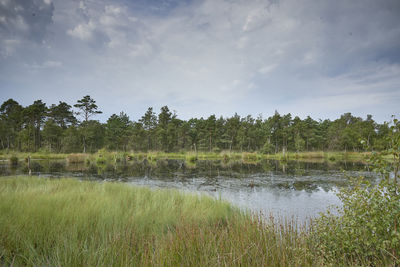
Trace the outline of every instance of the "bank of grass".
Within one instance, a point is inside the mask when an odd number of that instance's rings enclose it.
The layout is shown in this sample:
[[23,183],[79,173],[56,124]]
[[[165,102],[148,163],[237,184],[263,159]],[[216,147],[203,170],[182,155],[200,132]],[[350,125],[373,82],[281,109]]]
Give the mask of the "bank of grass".
[[369,152],[357,152],[335,151],[312,151],[308,152],[291,152],[271,154],[263,155],[266,159],[286,160],[313,161],[313,160],[322,161],[364,161],[372,154]]
[[267,159],[286,161],[292,160],[303,161],[331,162],[340,161],[363,162],[372,154],[369,152],[321,151],[299,152],[291,152],[271,154],[265,154],[254,152],[232,152],[228,151],[214,152],[196,152],[190,151],[169,153],[157,151],[141,152],[135,152],[109,151],[102,149],[95,153],[73,153],[69,154],[36,152],[37,153],[0,151],[0,160],[9,160],[13,159],[24,160],[29,156],[33,159],[66,159],[68,163],[97,163],[101,164],[110,163],[114,163],[133,160],[142,161],[145,159],[151,163],[164,159],[176,159],[183,160],[192,165],[193,165],[199,160],[221,160],[225,162],[232,161],[242,161],[248,163],[255,163]]
[[218,265],[231,266],[303,266],[318,265],[319,258],[315,258],[309,247],[306,236],[298,227],[289,222],[281,224],[266,223],[260,219],[240,211],[223,201],[215,200],[205,196],[191,195],[169,190],[153,190],[114,183],[83,182],[71,179],[52,180],[43,178],[27,177],[0,178],[0,265],[29,266],[193,266],[214,266]]
[[13,157],[15,157],[19,159],[19,160],[23,160],[27,158],[28,158],[29,155],[32,159],[66,159],[69,154],[64,153],[60,153],[40,152],[33,152],[35,153],[29,152],[24,152],[0,150],[0,160],[7,160]]

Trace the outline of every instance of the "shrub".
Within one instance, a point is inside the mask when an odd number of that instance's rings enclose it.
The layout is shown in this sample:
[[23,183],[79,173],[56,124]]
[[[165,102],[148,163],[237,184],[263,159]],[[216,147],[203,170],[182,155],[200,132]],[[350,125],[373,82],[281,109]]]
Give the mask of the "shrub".
[[[357,265],[368,265],[372,262],[376,265],[388,265],[393,263],[393,267],[400,265],[400,185],[398,180],[400,167],[400,123],[394,119],[389,136],[391,148],[381,153],[373,154],[370,161],[377,173],[381,174],[381,179],[379,183],[374,185],[362,177],[352,179],[349,187],[340,189],[338,195],[344,205],[341,209],[337,209],[338,215],[334,215],[330,212],[324,214],[316,221],[314,230],[317,249],[324,258],[329,262],[339,265],[344,262],[352,262]],[[389,161],[384,159],[389,153],[393,160]]]
[[99,165],[103,165],[106,164],[106,159],[103,157],[99,157],[96,159],[96,163]]
[[11,158],[10,156],[9,162],[11,166],[17,166],[18,164],[18,157],[14,156],[12,156]]
[[223,156],[223,162],[225,163],[229,162],[230,158],[230,156],[229,155],[224,153]]
[[187,157],[188,162],[193,163],[195,163],[198,159],[196,155],[191,155]]

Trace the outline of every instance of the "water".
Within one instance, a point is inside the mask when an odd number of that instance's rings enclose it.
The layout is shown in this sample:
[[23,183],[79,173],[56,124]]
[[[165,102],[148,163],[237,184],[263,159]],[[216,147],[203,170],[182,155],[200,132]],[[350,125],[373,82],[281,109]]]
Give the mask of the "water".
[[[33,174],[53,177],[72,176],[81,179],[105,181],[106,180],[123,182],[134,185],[145,186],[153,188],[173,188],[186,191],[203,193],[227,200],[239,207],[268,216],[272,214],[276,217],[293,217],[303,221],[310,217],[316,217],[321,212],[326,211],[327,207],[333,205],[340,205],[340,201],[335,194],[338,187],[348,185],[347,176],[366,176],[372,181],[376,180],[375,176],[366,170],[366,166],[360,163],[339,162],[334,164],[325,162],[298,162],[294,161],[285,163],[272,160],[255,163],[245,163],[240,161],[224,162],[220,160],[208,161],[199,161],[195,164],[189,164],[181,160],[174,160],[140,161],[136,160],[120,163],[98,165],[94,164],[68,164],[63,160],[32,160],[31,167]],[[12,167],[4,160],[0,165],[0,175],[16,175],[27,174],[28,170],[26,163],[22,162],[16,167]]]

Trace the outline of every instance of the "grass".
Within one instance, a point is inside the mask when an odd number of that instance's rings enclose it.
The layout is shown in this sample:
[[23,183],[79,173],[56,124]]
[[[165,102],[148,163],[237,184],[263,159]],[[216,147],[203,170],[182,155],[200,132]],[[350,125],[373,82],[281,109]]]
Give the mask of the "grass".
[[306,239],[290,221],[283,225],[267,224],[261,219],[242,212],[223,201],[203,196],[185,194],[169,190],[153,190],[114,183],[83,182],[71,179],[55,180],[27,177],[0,178],[0,265],[55,266],[161,266],[203,266],[208,265],[243,266],[306,266],[314,264],[316,260],[308,247]]
[[329,152],[321,151],[311,151],[309,152],[287,152],[284,154],[280,153],[265,155],[266,158],[271,159],[282,160],[286,160],[311,161],[354,161],[352,162],[361,161],[365,161],[370,154],[369,152],[356,152],[334,151],[327,151]]
[[215,152],[199,152],[197,153],[188,151],[184,152],[172,152],[168,153],[159,151],[137,152],[108,151],[103,149],[91,154],[75,153],[69,154],[55,153],[35,152],[35,153],[7,151],[0,151],[0,160],[8,160],[13,157],[20,159],[25,159],[29,156],[33,159],[67,159],[69,163],[96,162],[99,157],[101,162],[116,162],[124,160],[137,160],[141,161],[144,159],[151,161],[155,161],[159,159],[181,159],[193,164],[198,160],[222,160],[226,161],[233,160],[242,160],[246,162],[257,162],[264,159],[273,159],[286,161],[288,160],[311,161],[363,161],[371,154],[368,152],[356,152],[334,151],[320,151],[298,152],[291,152],[271,154],[263,154],[255,152],[231,152],[227,151]]
[[87,154],[79,153],[80,154],[76,153],[77,154],[73,153],[75,154],[70,154],[66,156],[66,159],[68,163],[73,164],[84,163],[88,157],[88,155]]
[[[226,202],[201,195],[191,195],[173,190],[154,190],[117,183],[80,181],[73,179],[53,179],[33,177],[2,177],[0,181],[0,265],[19,266],[357,266],[347,257],[339,258],[334,262],[327,262],[323,251],[315,241],[315,228],[298,225],[292,220],[281,221],[241,211]],[[369,262],[365,259],[360,261],[363,266],[387,266],[385,261]],[[340,239],[338,245],[343,245]]]

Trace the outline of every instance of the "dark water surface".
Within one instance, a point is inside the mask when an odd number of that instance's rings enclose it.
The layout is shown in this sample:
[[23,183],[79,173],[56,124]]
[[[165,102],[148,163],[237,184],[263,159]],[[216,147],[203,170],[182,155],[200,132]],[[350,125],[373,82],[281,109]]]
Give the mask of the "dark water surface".
[[[365,176],[373,181],[377,178],[368,171],[368,167],[360,163],[339,162],[335,163],[319,162],[300,162],[292,161],[284,163],[274,160],[268,160],[256,163],[245,163],[240,161],[224,162],[220,160],[206,161],[198,161],[194,164],[188,163],[182,160],[168,160],[164,159],[155,161],[130,161],[122,163],[88,164],[69,164],[64,160],[32,160],[31,164],[32,174],[43,176],[59,177],[70,176],[82,179],[103,181],[108,180],[124,182],[129,184],[159,188],[174,188],[186,191],[205,193],[215,197],[225,199],[240,207],[249,209],[255,212],[261,212],[267,216],[272,213],[276,216],[294,217],[302,221],[309,217],[314,217],[326,210],[329,205],[340,205],[340,201],[335,194],[337,188],[348,184],[347,176]],[[0,175],[23,175],[28,173],[28,168],[26,162],[21,162],[16,166],[12,166],[6,161],[0,162]]]

